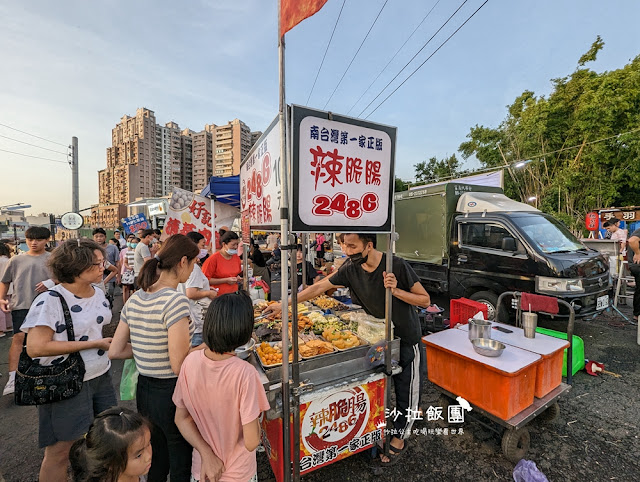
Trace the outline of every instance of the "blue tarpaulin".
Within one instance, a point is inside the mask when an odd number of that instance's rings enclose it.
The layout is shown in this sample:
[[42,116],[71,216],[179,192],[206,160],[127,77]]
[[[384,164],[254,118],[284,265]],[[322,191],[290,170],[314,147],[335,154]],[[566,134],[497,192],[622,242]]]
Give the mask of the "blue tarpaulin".
[[205,197],[215,196],[215,200],[219,202],[231,205],[240,209],[240,175],[225,177],[211,177],[208,185],[201,191],[201,195]]

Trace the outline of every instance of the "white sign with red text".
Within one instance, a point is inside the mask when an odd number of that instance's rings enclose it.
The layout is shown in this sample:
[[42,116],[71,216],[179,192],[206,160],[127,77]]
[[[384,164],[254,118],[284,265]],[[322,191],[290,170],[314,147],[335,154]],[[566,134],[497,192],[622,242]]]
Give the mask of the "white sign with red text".
[[293,184],[294,194],[292,230],[312,232],[349,227],[350,232],[386,232],[390,231],[391,210],[394,178],[395,128],[380,126],[366,122],[308,110],[294,106],[293,134],[294,138],[293,171]]
[[253,228],[278,228],[280,223],[280,198],[281,192],[280,169],[280,133],[278,117],[275,118],[264,134],[260,137],[243,162],[240,169],[241,212],[249,212],[250,226]]

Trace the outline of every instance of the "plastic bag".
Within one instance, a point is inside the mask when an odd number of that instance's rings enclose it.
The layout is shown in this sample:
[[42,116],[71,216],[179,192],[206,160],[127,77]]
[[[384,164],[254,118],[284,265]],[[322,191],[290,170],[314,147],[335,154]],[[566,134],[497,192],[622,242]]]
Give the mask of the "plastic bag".
[[120,396],[121,400],[134,400],[136,397],[136,392],[139,373],[134,359],[127,359],[124,363],[120,386]]
[[513,478],[515,482],[548,482],[548,480],[544,474],[538,469],[534,461],[522,459],[517,464],[514,469],[513,474]]

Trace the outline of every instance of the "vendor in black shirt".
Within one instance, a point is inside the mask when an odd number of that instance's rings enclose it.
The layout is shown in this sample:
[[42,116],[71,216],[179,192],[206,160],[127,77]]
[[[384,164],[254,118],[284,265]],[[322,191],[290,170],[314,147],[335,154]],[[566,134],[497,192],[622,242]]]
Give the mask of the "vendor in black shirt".
[[640,228],[632,232],[628,240],[629,249],[627,250],[628,262],[628,266],[631,273],[635,280],[636,286],[633,297],[633,317],[636,323],[640,315]]
[[[395,335],[400,338],[400,365],[403,369],[401,373],[393,377],[397,409],[400,414],[394,422],[394,427],[399,435],[391,437],[390,458],[382,456],[382,465],[394,465],[406,450],[413,423],[418,414],[422,384],[426,374],[426,362],[424,352],[420,342],[421,332],[418,315],[415,306],[429,306],[430,298],[413,269],[403,260],[394,256],[393,261],[393,273],[386,273],[386,255],[376,249],[376,236],[369,234],[354,234],[346,233],[344,237],[345,252],[351,259],[331,276],[321,280],[298,294],[298,302],[307,301],[330,289],[338,287],[348,287],[354,303],[361,305],[367,313],[378,318],[385,318],[385,289],[390,288],[393,296],[392,307],[392,315]],[[277,303],[269,306],[268,311],[281,311],[281,305]]]

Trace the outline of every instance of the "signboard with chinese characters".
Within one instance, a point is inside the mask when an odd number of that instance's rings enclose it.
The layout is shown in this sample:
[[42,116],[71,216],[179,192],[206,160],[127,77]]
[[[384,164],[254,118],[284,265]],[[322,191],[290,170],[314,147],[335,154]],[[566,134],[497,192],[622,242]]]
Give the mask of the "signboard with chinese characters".
[[[304,474],[338,461],[373,446],[377,442],[384,439],[384,430],[386,426],[385,412],[383,403],[385,383],[384,375],[378,374],[357,385],[348,385],[318,394],[311,394],[301,399],[300,410],[301,429],[300,452],[300,472]],[[282,419],[263,420],[262,425],[264,432],[263,444],[277,480],[283,480],[283,458],[289,463],[290,457],[282,457]]]
[[629,223],[637,221],[640,221],[640,208],[636,207],[631,208],[624,208],[612,210],[600,210],[599,212],[602,223],[611,220],[612,218],[616,218],[623,221]]
[[250,224],[252,228],[269,229],[278,229],[280,224],[280,203],[281,191],[280,168],[280,130],[277,116],[266,131],[258,140],[250,151],[241,165],[240,174],[241,212],[249,212]]
[[292,232],[318,232],[344,230],[348,226],[349,232],[390,232],[394,174],[396,128],[297,106],[292,106],[292,163],[293,179]]
[[68,212],[63,214],[60,220],[60,225],[66,229],[72,230],[76,230],[80,229],[83,225],[84,221],[83,217],[79,214],[74,212]]
[[211,244],[212,236],[212,220],[214,224],[213,229],[216,230],[216,226],[231,226],[238,215],[238,209],[222,203],[214,202],[213,207],[214,213],[211,209],[211,200],[188,191],[174,187],[169,203],[169,207],[165,221],[163,233],[161,239],[163,240],[175,234],[186,234],[195,231],[201,234],[205,237],[207,245]]
[[123,224],[126,234],[135,234],[138,230],[143,229],[150,229],[151,227],[144,213],[139,213],[123,219]]

